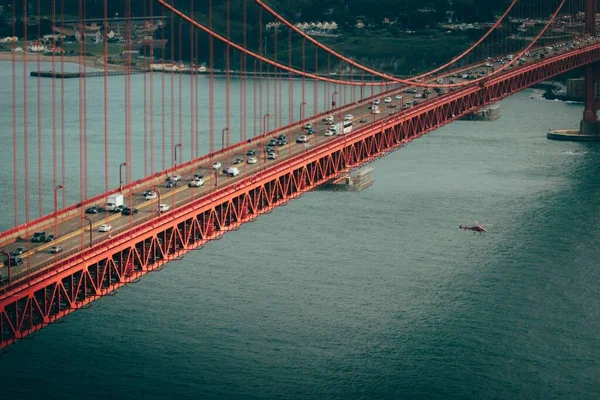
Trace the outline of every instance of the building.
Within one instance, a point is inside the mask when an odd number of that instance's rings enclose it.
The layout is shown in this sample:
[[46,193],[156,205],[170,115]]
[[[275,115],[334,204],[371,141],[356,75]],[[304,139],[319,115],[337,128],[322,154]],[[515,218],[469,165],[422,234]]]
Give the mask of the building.
[[6,37],[2,39],[0,39],[0,42],[4,43],[8,43],[17,42],[18,40],[18,38],[16,37]]
[[44,44],[39,41],[33,41],[32,43],[31,41],[27,48],[27,52],[32,53],[40,53],[48,51],[48,48]]

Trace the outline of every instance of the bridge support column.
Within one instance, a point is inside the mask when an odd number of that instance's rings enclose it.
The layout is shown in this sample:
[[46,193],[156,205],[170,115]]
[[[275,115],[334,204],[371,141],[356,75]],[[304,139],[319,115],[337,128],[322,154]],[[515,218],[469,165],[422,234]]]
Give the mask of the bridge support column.
[[595,35],[596,17],[596,10],[597,6],[596,4],[597,0],[586,0],[585,13],[585,33],[589,35]]

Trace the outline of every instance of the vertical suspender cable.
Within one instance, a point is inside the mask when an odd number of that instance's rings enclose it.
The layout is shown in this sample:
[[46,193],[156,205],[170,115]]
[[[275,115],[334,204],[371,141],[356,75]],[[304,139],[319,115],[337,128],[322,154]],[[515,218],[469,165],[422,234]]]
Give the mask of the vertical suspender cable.
[[[16,73],[16,52],[12,51],[12,56],[12,118],[13,142],[13,149],[12,153],[13,157],[13,188],[14,226],[18,226],[18,206],[19,202],[18,193],[18,178],[17,174],[18,166],[17,139],[18,141],[17,130],[17,87],[16,80],[17,82]],[[16,35],[16,16],[16,0],[13,0],[12,6],[13,36],[14,38]]]
[[[229,147],[230,143],[230,134],[231,130],[230,123],[231,104],[230,99],[231,95],[230,90],[230,47],[228,43],[225,48],[226,84],[226,119],[225,126],[230,129],[226,129],[225,134],[225,143],[222,143],[222,147]],[[227,39],[230,40],[230,1],[228,0],[226,2],[226,31]]]
[[[214,139],[215,141],[215,135],[214,128],[215,130],[214,119],[214,39],[211,34],[209,36],[209,106],[209,122],[210,138],[209,136],[210,149],[209,149],[211,156],[214,154],[215,148]],[[208,21],[208,26],[212,31],[212,0],[209,0]]]
[[[38,174],[37,178],[38,182],[38,187],[39,209],[38,213],[39,217],[43,217],[43,183],[44,181],[42,173],[43,168],[42,163],[42,117],[41,110],[42,106],[41,99],[41,78],[37,77],[36,81],[37,85],[37,125],[37,130]],[[37,5],[38,21],[38,33],[37,31],[38,38],[41,38],[41,11],[40,0],[37,0]],[[39,51],[36,58],[37,62],[37,70],[41,71],[41,59]],[[55,100],[53,97],[53,103]]]
[[105,192],[108,192],[110,186],[109,179],[109,147],[108,145],[109,141],[108,94],[108,44],[107,40],[108,36],[108,0],[104,0],[104,38],[103,42],[104,48],[104,80],[103,84],[104,94],[103,102],[104,110],[104,180],[104,188]]

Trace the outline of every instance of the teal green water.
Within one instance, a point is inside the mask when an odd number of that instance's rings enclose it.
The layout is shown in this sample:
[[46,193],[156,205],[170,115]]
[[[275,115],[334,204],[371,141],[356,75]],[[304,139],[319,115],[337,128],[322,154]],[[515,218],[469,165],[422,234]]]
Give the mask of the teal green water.
[[[206,246],[106,298],[39,332],[34,339],[17,343],[0,356],[2,398],[87,399],[166,399],[596,399],[600,397],[600,287],[599,280],[600,147],[590,144],[552,142],[545,139],[546,129],[578,126],[582,105],[538,101],[528,90],[501,102],[502,117],[494,122],[455,122],[372,164],[375,170],[376,185],[360,193],[311,192]],[[489,234],[480,235],[457,230],[457,223],[489,223]]]

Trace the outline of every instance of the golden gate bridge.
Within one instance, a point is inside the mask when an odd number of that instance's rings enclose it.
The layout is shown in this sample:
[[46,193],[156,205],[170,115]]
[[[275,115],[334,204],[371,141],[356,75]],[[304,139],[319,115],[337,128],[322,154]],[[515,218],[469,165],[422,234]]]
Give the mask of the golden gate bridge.
[[[244,1],[240,22],[232,17],[228,0],[224,24],[214,24],[211,1],[205,17],[194,11],[194,1],[147,0],[134,17],[130,0],[125,1],[120,23],[124,25],[123,63],[109,67],[109,3],[105,0],[102,36],[103,93],[90,92],[85,78],[79,79],[76,87],[54,78],[47,96],[42,96],[42,77],[29,77],[30,66],[40,70],[42,62],[51,62],[51,75],[60,75],[75,60],[82,75],[90,68],[85,55],[90,44],[79,40],[77,57],[54,52],[49,56],[12,51],[12,128],[5,142],[12,143],[13,199],[14,225],[0,234],[4,265],[0,270],[0,349],[111,293],[191,251],[317,187],[453,121],[544,80],[583,66],[585,70],[586,99],[579,137],[598,138],[596,86],[600,44],[596,34],[596,0],[540,0],[533,6],[514,0],[481,37],[442,65],[414,76],[400,76],[365,65],[309,36],[262,0]],[[189,77],[152,70],[152,56],[133,62],[134,23],[140,21],[144,44],[166,64],[180,66],[186,52],[190,61]],[[59,0],[52,0],[52,21],[55,28],[70,22]],[[123,85],[118,93],[108,88],[112,68],[123,71]],[[75,29],[85,38],[87,15],[81,0]],[[25,50],[37,32],[17,32],[13,23],[13,36],[21,37]],[[132,76],[139,69],[144,70],[142,88],[133,90]],[[157,20],[170,22],[160,38],[154,32]],[[529,40],[516,40],[512,26],[520,25]],[[69,151],[68,131],[76,131],[76,151]],[[76,110],[64,106],[74,90],[77,94]],[[202,55],[208,55],[205,74],[196,73]],[[69,179],[72,159],[78,160],[77,179]],[[103,123],[90,126],[87,119],[93,112]],[[13,6],[13,20],[29,18],[25,9],[21,16]],[[100,95],[101,111],[87,106]],[[224,76],[214,73],[222,55]],[[247,29],[249,19],[258,21],[258,30]],[[232,35],[231,25],[242,26],[241,35]],[[277,29],[263,29],[267,21],[277,22]],[[109,106],[117,98],[124,106],[116,109]],[[144,127],[138,135],[134,120]],[[124,147],[115,152],[113,141]],[[121,121],[115,132],[113,120]]]

